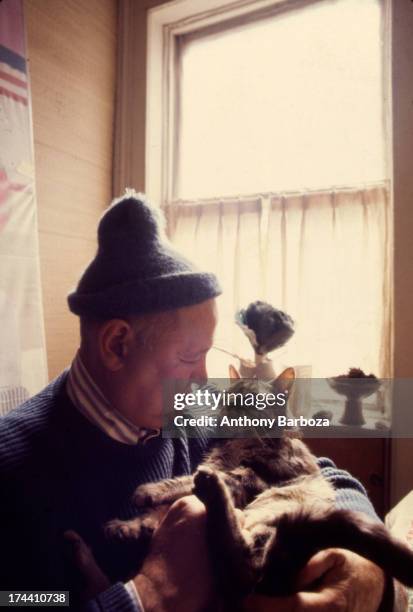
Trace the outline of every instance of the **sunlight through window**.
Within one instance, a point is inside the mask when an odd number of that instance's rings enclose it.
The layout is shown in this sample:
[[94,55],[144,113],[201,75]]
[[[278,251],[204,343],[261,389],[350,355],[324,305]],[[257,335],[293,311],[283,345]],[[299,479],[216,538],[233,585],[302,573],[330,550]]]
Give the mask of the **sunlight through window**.
[[181,59],[181,103],[179,141],[179,172],[174,196],[181,198],[200,198],[296,189],[308,189],[341,185],[351,185],[384,179],[386,174],[384,161],[381,15],[380,4],[375,0],[347,0],[319,3],[218,33],[183,39]]

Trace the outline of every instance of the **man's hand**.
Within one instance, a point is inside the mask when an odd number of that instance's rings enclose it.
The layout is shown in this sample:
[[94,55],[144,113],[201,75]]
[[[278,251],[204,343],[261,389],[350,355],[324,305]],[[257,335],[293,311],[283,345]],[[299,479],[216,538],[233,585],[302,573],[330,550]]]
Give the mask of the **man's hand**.
[[73,583],[71,588],[79,597],[80,601],[88,601],[110,586],[109,580],[98,565],[90,548],[77,532],[71,530],[64,532],[64,538],[66,545],[66,557],[68,564],[68,573]]
[[382,570],[376,565],[356,554],[342,549],[329,549],[320,552],[313,556],[299,575],[297,585],[297,593],[291,596],[270,598],[257,595],[247,598],[243,612],[377,612],[383,596],[385,580]]
[[[206,539],[206,513],[204,505],[194,495],[179,500],[172,505],[160,526],[154,535],[150,552],[140,572],[134,581],[146,612],[197,612],[206,608],[213,603],[213,586],[212,572]],[[219,606],[214,604],[213,609],[218,610]]]
[[[219,604],[215,599],[213,578],[206,539],[206,507],[194,496],[189,496],[179,500],[172,505],[153,537],[150,552],[134,582],[146,612],[187,612],[198,612],[205,609],[210,605],[212,610],[219,611]],[[68,545],[67,553],[71,566],[75,570],[81,586],[82,600],[87,600],[94,597],[110,586],[109,580],[99,568],[89,547],[75,531],[65,532],[65,539]]]

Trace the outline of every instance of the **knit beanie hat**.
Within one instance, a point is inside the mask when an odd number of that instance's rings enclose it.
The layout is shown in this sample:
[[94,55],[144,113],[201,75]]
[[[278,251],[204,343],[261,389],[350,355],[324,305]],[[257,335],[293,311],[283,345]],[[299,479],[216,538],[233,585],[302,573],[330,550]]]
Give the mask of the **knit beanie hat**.
[[147,203],[143,195],[129,192],[123,197],[114,201],[101,219],[98,228],[98,247],[96,255],[84,272],[75,291],[69,294],[68,303],[71,311],[80,316],[108,319],[125,316],[164,311],[197,304],[220,295],[221,290],[215,275],[197,270],[193,264],[173,249],[163,233],[162,224],[162,215]]

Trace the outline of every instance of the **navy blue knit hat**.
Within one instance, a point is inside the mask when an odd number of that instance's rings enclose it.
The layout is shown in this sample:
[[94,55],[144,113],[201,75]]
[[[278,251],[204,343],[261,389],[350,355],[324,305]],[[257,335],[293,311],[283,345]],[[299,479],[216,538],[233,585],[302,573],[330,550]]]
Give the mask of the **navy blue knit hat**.
[[77,315],[105,319],[163,311],[197,304],[220,295],[221,290],[215,275],[197,270],[194,265],[173,249],[162,233],[162,218],[159,212],[149,205],[142,194],[127,194],[122,198],[116,200],[101,218],[98,228],[98,249],[95,257],[84,272],[75,291],[69,294],[68,301],[70,310]]

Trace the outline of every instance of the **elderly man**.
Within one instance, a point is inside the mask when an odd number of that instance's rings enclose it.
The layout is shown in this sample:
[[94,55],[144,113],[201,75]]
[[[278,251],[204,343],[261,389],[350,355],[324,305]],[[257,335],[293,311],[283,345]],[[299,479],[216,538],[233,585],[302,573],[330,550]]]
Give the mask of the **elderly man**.
[[[2,589],[70,589],[70,561],[73,556],[80,567],[94,570],[101,592],[85,605],[90,610],[128,610],[197,612],[213,601],[213,584],[204,530],[204,506],[194,497],[184,498],[172,507],[154,537],[152,550],[138,575],[125,584],[117,580],[125,574],[124,559],[114,554],[104,536],[102,526],[113,518],[129,519],[135,515],[131,495],[139,484],[194,472],[207,446],[207,439],[166,439],[159,435],[162,422],[162,381],[166,379],[206,379],[205,357],[211,347],[216,320],[215,297],[221,293],[215,276],[198,271],[164,240],[156,212],[142,199],[128,195],[114,203],[103,216],[98,227],[98,252],[68,300],[71,311],[80,316],[81,344],[71,366],[39,394],[3,418],[0,426],[1,552],[0,584]],[[347,551],[326,551],[311,559],[300,577],[300,594],[280,600],[251,597],[245,604],[246,610],[377,610],[383,600],[391,596],[391,583],[375,565]],[[337,505],[375,515],[360,483],[325,459],[320,464],[326,477],[337,487]]]

